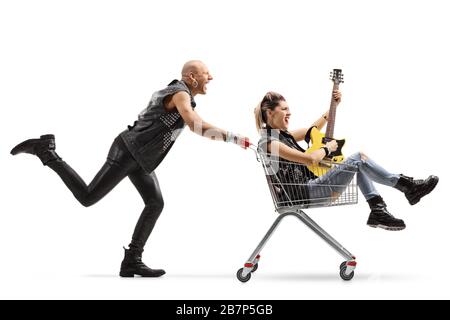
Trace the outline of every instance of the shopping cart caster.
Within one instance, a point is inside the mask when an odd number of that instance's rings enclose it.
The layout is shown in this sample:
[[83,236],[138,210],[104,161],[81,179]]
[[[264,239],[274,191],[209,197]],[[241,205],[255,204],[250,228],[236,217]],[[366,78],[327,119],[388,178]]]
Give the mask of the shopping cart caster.
[[[339,269],[339,270],[343,268],[345,266],[346,266],[348,261],[345,261],[341,263]],[[357,258],[354,256],[352,256],[352,259],[354,260]],[[353,260],[348,260],[351,261]]]
[[[253,267],[251,271],[252,273],[256,271],[258,268],[258,264],[261,257],[259,254],[255,257],[255,260],[253,262]],[[247,268],[247,265],[246,266]]]
[[343,280],[348,281],[350,281],[354,276],[354,270],[356,267],[356,261],[352,260],[354,261],[346,261],[340,264],[340,276]]
[[354,271],[353,271],[349,274],[347,276],[346,271],[347,268],[345,267],[340,270],[340,276],[343,280],[348,281],[350,281],[354,276]]
[[242,268],[238,270],[236,275],[239,281],[243,282],[244,283],[249,281],[251,277],[251,272],[248,273],[245,277],[243,276],[244,270],[244,268]]

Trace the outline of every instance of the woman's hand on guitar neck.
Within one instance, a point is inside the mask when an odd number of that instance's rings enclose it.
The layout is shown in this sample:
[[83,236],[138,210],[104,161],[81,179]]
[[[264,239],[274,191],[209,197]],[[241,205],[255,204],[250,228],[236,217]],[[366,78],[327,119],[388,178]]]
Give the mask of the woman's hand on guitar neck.
[[341,101],[341,99],[342,95],[340,91],[338,90],[334,90],[333,93],[333,98],[335,101],[337,106]]
[[[327,122],[329,118],[329,109],[319,120],[315,122],[312,126],[315,126],[319,128],[319,130],[323,127],[325,123],[322,119],[325,119]],[[341,101],[342,94],[341,93],[339,90],[334,90],[332,94],[335,102],[335,106],[339,105],[339,104]]]

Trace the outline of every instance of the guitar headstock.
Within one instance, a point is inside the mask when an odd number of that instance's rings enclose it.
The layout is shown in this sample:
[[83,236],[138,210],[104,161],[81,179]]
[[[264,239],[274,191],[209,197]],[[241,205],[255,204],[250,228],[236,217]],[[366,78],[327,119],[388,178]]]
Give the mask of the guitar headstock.
[[340,69],[333,69],[332,73],[331,71],[330,74],[330,78],[334,83],[338,85],[339,84],[345,82],[343,81],[343,77],[342,70]]

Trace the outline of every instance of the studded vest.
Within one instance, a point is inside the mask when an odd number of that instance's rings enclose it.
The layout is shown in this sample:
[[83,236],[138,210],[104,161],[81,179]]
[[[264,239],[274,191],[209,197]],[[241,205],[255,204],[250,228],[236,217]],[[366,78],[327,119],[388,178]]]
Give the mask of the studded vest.
[[184,121],[176,108],[170,112],[166,111],[163,99],[180,91],[186,91],[191,96],[191,105],[194,110],[196,104],[188,87],[183,81],[173,80],[167,87],[154,93],[147,107],[139,114],[138,119],[132,126],[128,126],[127,130],[123,131],[120,135],[128,149],[136,160],[144,170],[150,173],[157,167],[167,154],[185,126]]

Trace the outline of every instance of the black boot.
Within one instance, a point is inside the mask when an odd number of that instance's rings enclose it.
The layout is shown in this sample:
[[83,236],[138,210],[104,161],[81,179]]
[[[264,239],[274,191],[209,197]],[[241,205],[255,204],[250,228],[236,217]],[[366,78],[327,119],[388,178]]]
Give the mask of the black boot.
[[123,261],[121,265],[120,276],[123,277],[134,277],[134,275],[138,275],[144,277],[159,277],[165,274],[165,271],[160,269],[152,269],[146,266],[142,261],[142,254],[143,250],[133,249],[128,249],[124,248],[125,252],[125,256]]
[[411,205],[413,205],[419,202],[421,198],[429,193],[434,189],[440,179],[437,176],[431,175],[425,180],[415,180],[411,177],[403,176],[405,175],[400,175],[400,179],[394,187],[399,190],[403,192]]
[[371,209],[371,211],[367,223],[370,227],[378,228],[382,228],[386,230],[393,231],[397,231],[405,229],[406,226],[403,220],[396,218],[387,211],[386,205],[381,196],[376,196],[376,197],[369,199],[368,203]]
[[44,165],[51,161],[61,159],[55,152],[55,137],[51,133],[47,135],[43,135],[38,139],[29,139],[24,141],[17,145],[12,149],[10,153],[14,155],[22,153],[26,153],[38,156]]

